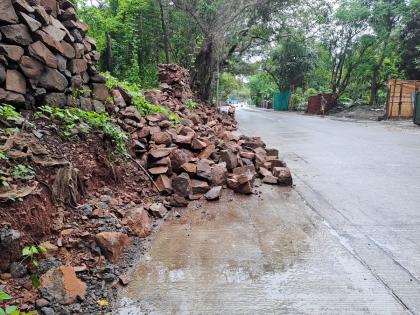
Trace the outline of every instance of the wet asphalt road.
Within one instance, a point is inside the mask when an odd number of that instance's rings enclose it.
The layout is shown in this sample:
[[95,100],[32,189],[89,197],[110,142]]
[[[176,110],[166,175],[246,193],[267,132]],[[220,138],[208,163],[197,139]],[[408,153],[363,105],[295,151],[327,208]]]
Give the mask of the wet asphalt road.
[[236,115],[244,134],[262,136],[269,146],[277,147],[293,171],[296,186],[293,190],[265,185],[257,188],[261,192],[260,196],[237,196],[225,190],[221,201],[213,203],[197,201],[181,212],[181,218],[168,218],[152,243],[150,252],[143,257],[127,289],[123,292],[118,314],[414,314],[420,314],[420,134],[415,128],[401,129],[378,123],[360,123],[319,118],[293,114],[246,110],[239,110]]

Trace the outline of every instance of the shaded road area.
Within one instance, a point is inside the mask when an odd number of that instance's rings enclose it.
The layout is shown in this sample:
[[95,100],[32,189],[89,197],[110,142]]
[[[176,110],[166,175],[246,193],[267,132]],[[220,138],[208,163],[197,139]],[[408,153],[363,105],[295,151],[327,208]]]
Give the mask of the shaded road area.
[[150,252],[144,256],[123,295],[117,314],[401,314],[420,313],[420,206],[420,198],[414,194],[420,191],[420,140],[420,133],[414,129],[391,128],[377,123],[362,123],[346,122],[294,114],[247,110],[239,110],[237,114],[241,130],[245,134],[262,136],[269,146],[278,148],[294,173],[296,188],[288,189],[264,185],[257,188],[258,194],[250,197],[235,195],[225,190],[221,201],[212,203],[195,201],[177,217],[172,213],[152,242]]

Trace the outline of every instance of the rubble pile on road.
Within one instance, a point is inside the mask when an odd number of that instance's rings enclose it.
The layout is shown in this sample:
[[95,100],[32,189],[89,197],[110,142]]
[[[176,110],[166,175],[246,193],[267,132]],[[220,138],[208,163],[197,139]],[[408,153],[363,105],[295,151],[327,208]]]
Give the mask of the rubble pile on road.
[[86,36],[88,26],[77,18],[75,7],[70,0],[34,0],[30,1],[22,0],[2,0],[0,7],[0,101],[30,109],[35,106],[47,104],[59,106],[79,106],[87,110],[104,111],[104,103],[108,96],[104,78],[97,73],[95,66],[100,57],[94,40]]
[[[172,207],[186,207],[192,199],[218,200],[224,189],[231,189],[238,193],[252,194],[254,185],[259,181],[269,184],[292,185],[292,178],[289,170],[275,149],[268,149],[260,138],[237,135],[237,124],[233,117],[195,99],[188,71],[175,64],[159,65],[160,89],[147,92],[144,97],[151,103],[145,107],[154,114],[145,115],[139,108],[138,100],[145,101],[140,95],[133,95],[119,86],[108,89],[105,78],[96,72],[95,64],[99,57],[94,41],[86,36],[87,26],[77,18],[74,6],[70,0],[0,0],[0,103],[13,104],[15,108],[35,110],[42,105],[79,108],[87,112],[93,111],[103,113],[113,127],[120,126],[129,137],[131,159],[113,159],[111,142],[103,130],[87,133],[80,132],[73,123],[71,137],[62,137],[63,126],[50,116],[25,114],[26,118],[0,119],[0,128],[5,131],[0,137],[0,245],[0,290],[11,293],[22,311],[38,310],[41,314],[100,313],[102,305],[98,305],[98,299],[109,299],[113,295],[103,288],[116,288],[118,283],[128,284],[124,274],[133,262],[137,248],[131,248],[128,244],[143,244]],[[40,254],[40,267],[31,266],[32,259],[22,260],[22,247],[41,244],[48,252]],[[41,290],[32,290],[32,276],[39,276]],[[12,173],[20,168],[30,173],[26,179]]]
[[154,179],[155,186],[162,193],[168,195],[165,201],[166,206],[182,207],[187,205],[189,201],[199,199],[203,196],[209,200],[214,200],[219,198],[223,186],[232,189],[237,193],[252,194],[254,181],[259,178],[266,184],[292,185],[292,177],[285,163],[279,159],[279,152],[275,149],[268,149],[263,141],[258,137],[239,136],[235,131],[237,126],[235,119],[215,108],[192,100],[193,96],[187,71],[179,65],[160,65],[161,90],[148,93],[147,98],[156,104],[167,106],[180,117],[180,124],[172,124],[166,113],[156,113],[142,118],[133,106],[127,106],[116,90],[112,92],[119,116],[119,123],[130,135],[133,145],[133,150],[142,165]]

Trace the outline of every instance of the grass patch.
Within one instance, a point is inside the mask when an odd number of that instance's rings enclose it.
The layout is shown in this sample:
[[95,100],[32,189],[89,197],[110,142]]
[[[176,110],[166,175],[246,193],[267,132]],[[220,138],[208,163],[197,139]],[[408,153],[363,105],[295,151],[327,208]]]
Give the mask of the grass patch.
[[89,111],[85,111],[78,108],[59,108],[46,105],[39,108],[41,112],[52,119],[59,121],[64,126],[63,131],[64,136],[70,137],[80,132],[84,134],[89,134],[92,130],[101,132],[111,140],[115,146],[115,151],[118,156],[123,157],[128,157],[127,143],[128,137],[126,133],[118,126],[112,123],[110,116],[106,113],[100,113]]

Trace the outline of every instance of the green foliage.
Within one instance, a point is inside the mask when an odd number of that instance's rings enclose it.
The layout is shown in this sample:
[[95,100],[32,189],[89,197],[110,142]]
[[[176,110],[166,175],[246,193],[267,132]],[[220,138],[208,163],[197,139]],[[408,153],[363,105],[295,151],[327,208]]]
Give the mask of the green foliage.
[[57,120],[64,125],[63,135],[69,138],[78,132],[85,134],[89,134],[93,130],[103,132],[104,135],[111,139],[115,146],[115,150],[118,156],[123,157],[128,156],[127,145],[128,136],[120,127],[112,123],[110,116],[105,113],[100,113],[87,111],[77,108],[68,108],[64,109],[47,105],[40,107],[40,111],[51,118]]
[[78,0],[78,13],[81,18],[88,23],[90,27],[89,35],[93,37],[97,42],[98,49],[102,54],[102,56],[106,56],[107,34],[111,40],[111,44],[113,53],[113,68],[109,69],[104,58],[101,61],[100,66],[103,70],[111,70],[114,75],[119,78],[123,78],[129,82],[138,84],[144,88],[158,87],[157,69],[157,65],[163,57],[160,32],[161,32],[160,13],[157,3],[153,0],[108,0],[101,2],[101,6],[95,7],[89,0]]
[[0,160],[7,160],[8,159],[5,153],[1,148],[0,150]]
[[298,88],[292,93],[291,98],[291,107],[295,109],[296,110],[305,110],[307,107],[309,97],[318,95],[318,94],[322,92],[323,91],[317,91],[317,90],[313,88],[309,88],[306,90],[301,89],[303,88]]
[[35,172],[32,168],[31,166],[20,164],[19,164],[15,166],[14,167],[12,171],[12,176],[16,179],[18,179],[24,182],[28,181],[34,178],[35,174]]
[[3,291],[0,291],[0,302],[8,301],[12,299],[12,297]]
[[248,83],[248,87],[250,91],[250,95],[251,99],[255,105],[260,106],[263,104],[263,101],[272,101],[274,93],[277,89],[276,85],[272,78],[265,72],[259,72],[251,77]]
[[173,123],[178,124],[180,120],[179,119],[178,115],[172,112],[166,108],[161,106],[152,104],[145,99],[139,86],[134,83],[130,83],[126,81],[121,81],[111,75],[107,72],[103,73],[103,75],[107,80],[107,88],[112,89],[119,87],[125,90],[131,95],[133,104],[140,113],[145,116],[155,113],[165,113]]
[[280,42],[276,48],[271,52],[270,57],[263,68],[272,76],[278,87],[280,91],[292,89],[301,86],[305,83],[305,79],[314,68],[316,55],[311,46],[307,44],[302,36],[295,37],[291,34],[284,42]]
[[4,171],[1,168],[0,171],[0,190],[5,191],[9,190],[10,186],[8,182],[8,180],[6,176],[5,175]]
[[0,307],[0,315],[34,315],[34,313],[28,313],[20,311],[15,305],[8,305],[7,303],[12,300],[11,296],[5,292],[0,290],[0,303],[4,306]]
[[20,123],[23,119],[23,118],[19,112],[17,112],[15,108],[11,105],[6,104],[2,104],[1,106],[0,104],[0,118],[1,118],[9,122],[16,124]]
[[192,110],[196,108],[197,107],[197,103],[193,100],[192,99],[188,99],[185,103],[185,105],[188,109]]
[[[39,268],[40,262],[40,256],[43,254],[47,252],[47,250],[44,246],[40,245],[30,245],[32,246],[27,246],[22,249],[22,255],[24,259],[30,259],[31,264],[37,269]],[[37,288],[40,286],[40,282],[38,277],[34,274],[30,276],[33,287]]]
[[238,95],[239,91],[243,88],[243,82],[238,79],[231,73],[227,72],[224,72],[220,77],[220,94],[222,99],[226,99],[230,97],[234,97]]
[[418,9],[409,19],[409,20],[402,31],[400,36],[401,44],[400,48],[401,58],[401,68],[406,72],[408,79],[419,79],[420,77],[420,13],[419,14],[420,6],[420,1],[418,1],[417,7],[413,7]]

